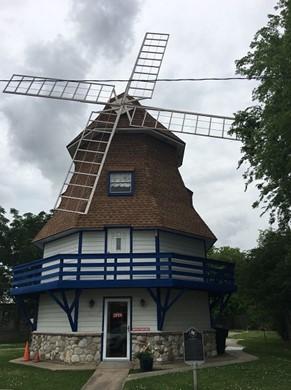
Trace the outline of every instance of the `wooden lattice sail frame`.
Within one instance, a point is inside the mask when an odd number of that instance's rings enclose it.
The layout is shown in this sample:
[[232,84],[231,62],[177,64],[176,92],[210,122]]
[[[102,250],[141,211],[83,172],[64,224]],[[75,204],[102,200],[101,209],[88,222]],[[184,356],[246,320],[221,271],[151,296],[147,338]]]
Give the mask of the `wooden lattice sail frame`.
[[234,140],[238,140],[237,136],[228,134],[234,118],[221,116],[147,106],[136,105],[137,101],[152,98],[169,38],[169,34],[146,32],[124,93],[121,97],[117,97],[114,85],[93,82],[57,79],[15,74],[11,78],[4,89],[4,93],[41,97],[101,105],[105,106],[104,110],[92,112],[85,127],[80,136],[68,171],[55,205],[55,209],[80,214],[87,214],[95,191],[113,138],[121,115],[126,113],[131,127],[150,128],[188,134]]

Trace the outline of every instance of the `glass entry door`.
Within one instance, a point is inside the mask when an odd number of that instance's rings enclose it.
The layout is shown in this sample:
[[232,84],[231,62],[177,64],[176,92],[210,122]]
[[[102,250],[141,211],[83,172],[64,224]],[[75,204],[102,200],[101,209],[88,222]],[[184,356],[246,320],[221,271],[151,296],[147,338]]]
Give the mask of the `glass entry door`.
[[129,343],[130,339],[129,334],[129,321],[130,303],[129,299],[110,299],[105,300],[104,336],[103,343],[103,359],[129,359]]

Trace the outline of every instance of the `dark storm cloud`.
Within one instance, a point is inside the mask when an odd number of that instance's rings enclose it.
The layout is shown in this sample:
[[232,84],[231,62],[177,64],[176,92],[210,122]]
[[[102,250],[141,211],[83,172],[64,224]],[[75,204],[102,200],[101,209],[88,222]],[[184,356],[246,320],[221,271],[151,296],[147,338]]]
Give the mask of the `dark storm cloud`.
[[[133,37],[133,28],[139,9],[139,2],[134,0],[125,0],[121,2],[109,2],[101,0],[73,0],[70,15],[74,28],[74,36],[69,38],[59,35],[50,41],[35,43],[27,47],[24,53],[21,73],[41,76],[65,78],[85,78],[90,70],[92,65],[102,61],[102,55],[110,56],[111,61],[121,60],[126,47],[131,44]],[[42,171],[43,175],[59,185],[65,173],[69,160],[65,145],[86,123],[88,106],[72,102],[65,102],[10,95],[3,99],[2,110],[9,124],[9,135],[14,155],[19,161],[28,162],[33,164]],[[93,105],[91,109],[97,109]]]
[[132,30],[137,15],[139,10],[140,2],[136,0],[115,1],[101,0],[74,0],[74,6],[72,10],[72,20],[76,23],[78,40],[87,50],[91,56],[97,52],[102,55],[110,56],[113,60],[117,60],[122,57],[126,48],[130,45],[133,31]]

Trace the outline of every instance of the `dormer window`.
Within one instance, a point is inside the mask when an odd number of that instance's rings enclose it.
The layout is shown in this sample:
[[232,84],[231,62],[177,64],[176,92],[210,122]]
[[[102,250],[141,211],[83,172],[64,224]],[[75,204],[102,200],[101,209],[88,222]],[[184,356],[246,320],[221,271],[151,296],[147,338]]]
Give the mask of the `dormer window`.
[[133,172],[110,172],[109,175],[109,195],[132,195],[133,193]]

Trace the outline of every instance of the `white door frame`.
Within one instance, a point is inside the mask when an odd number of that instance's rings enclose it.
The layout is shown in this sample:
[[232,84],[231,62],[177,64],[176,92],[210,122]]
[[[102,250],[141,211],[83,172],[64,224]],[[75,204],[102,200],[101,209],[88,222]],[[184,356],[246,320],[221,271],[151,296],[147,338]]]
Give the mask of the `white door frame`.
[[[129,298],[121,298],[115,297],[113,298],[105,298],[104,301],[104,313],[103,338],[102,359],[105,360],[130,360],[130,333],[131,303],[131,299]],[[127,352],[126,357],[106,357],[107,332],[108,318],[108,303],[110,302],[127,302]]]

